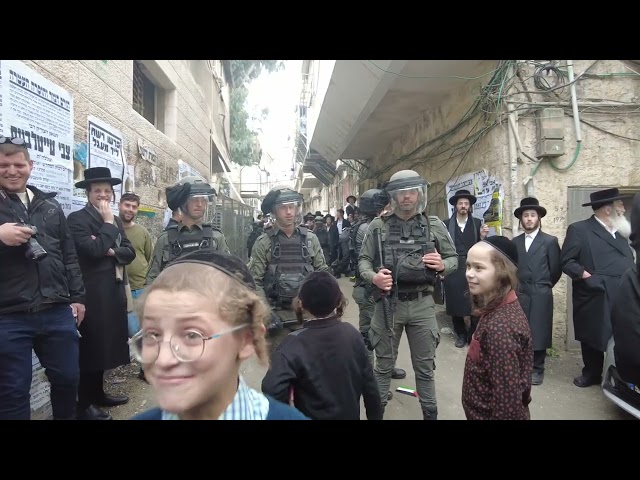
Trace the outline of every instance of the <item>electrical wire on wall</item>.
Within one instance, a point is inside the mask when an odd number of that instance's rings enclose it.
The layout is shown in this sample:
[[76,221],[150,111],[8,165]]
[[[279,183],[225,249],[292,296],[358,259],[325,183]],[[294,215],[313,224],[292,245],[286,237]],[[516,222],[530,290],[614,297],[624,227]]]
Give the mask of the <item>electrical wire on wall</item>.
[[[429,163],[431,171],[436,171],[450,164],[451,160],[461,157],[454,171],[435,196],[460,174],[469,154],[488,133],[506,120],[508,112],[504,107],[508,99],[514,106],[514,111],[524,118],[533,115],[542,108],[553,106],[562,107],[567,115],[572,116],[567,87],[589,78],[604,78],[616,76],[629,78],[637,75],[640,79],[640,73],[626,66],[632,72],[598,73],[588,73],[600,60],[595,61],[569,82],[567,69],[559,61],[501,60],[492,71],[478,77],[452,77],[470,80],[490,77],[487,82],[479,87],[477,95],[469,108],[451,128],[419,145],[411,152],[389,161],[383,166],[377,169],[363,167],[359,170],[363,179],[381,179],[386,173],[402,164],[406,164],[403,168],[413,169]],[[622,101],[619,107],[601,107],[596,104],[607,99],[592,99],[595,105],[588,106],[588,112],[612,115],[627,115],[640,114],[640,108],[630,111],[621,111],[630,108]],[[574,166],[580,152],[580,143],[577,142],[574,158],[567,166],[561,167],[551,159],[547,162],[554,170],[562,172]],[[518,147],[518,154],[528,159],[533,168],[532,176],[538,169],[545,158],[534,158]],[[616,137],[639,142],[640,139],[616,134],[580,118],[581,123]],[[532,95],[546,97],[549,101],[534,101]],[[514,65],[515,75],[509,72]],[[432,77],[407,77],[412,78],[436,78]],[[529,101],[521,101],[524,95]],[[518,87],[518,80],[523,88]]]

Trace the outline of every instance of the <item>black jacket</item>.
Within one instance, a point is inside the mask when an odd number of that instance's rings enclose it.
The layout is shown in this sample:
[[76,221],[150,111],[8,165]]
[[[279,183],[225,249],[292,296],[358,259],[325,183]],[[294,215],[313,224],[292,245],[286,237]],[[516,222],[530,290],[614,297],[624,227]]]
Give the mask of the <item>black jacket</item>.
[[366,349],[362,336],[356,328],[334,316],[326,319],[306,321],[304,327],[289,334],[281,343],[273,354],[271,366],[262,383],[262,392],[288,404],[290,387],[294,387],[294,399],[295,407],[313,420],[360,420],[360,399],[362,395],[368,420],[382,420],[383,414],[379,390],[373,374],[372,366],[367,358]]
[[37,306],[43,303],[84,303],[85,291],[74,244],[69,232],[64,213],[60,205],[55,199],[56,193],[45,193],[32,186],[27,186],[35,194],[29,206],[28,218],[24,218],[25,209],[16,194],[9,194],[13,207],[0,197],[0,224],[9,223],[20,223],[18,216],[37,228],[38,233],[35,238],[48,254],[39,262],[25,258],[26,245],[16,246],[8,246],[0,241],[0,264],[2,268],[0,279],[0,314],[23,311]]

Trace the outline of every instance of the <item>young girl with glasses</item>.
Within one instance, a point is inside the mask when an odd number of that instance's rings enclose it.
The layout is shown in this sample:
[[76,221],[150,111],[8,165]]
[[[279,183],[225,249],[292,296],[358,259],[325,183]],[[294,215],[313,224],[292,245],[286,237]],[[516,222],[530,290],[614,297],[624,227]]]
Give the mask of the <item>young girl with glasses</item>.
[[239,258],[224,253],[196,251],[173,262],[157,277],[140,298],[137,308],[142,330],[129,341],[136,358],[143,364],[146,377],[154,390],[159,406],[133,417],[138,420],[301,420],[307,419],[299,411],[249,387],[239,373],[241,363],[255,354],[262,363],[266,363],[265,322],[270,318],[268,307],[255,291],[255,284],[247,268]]

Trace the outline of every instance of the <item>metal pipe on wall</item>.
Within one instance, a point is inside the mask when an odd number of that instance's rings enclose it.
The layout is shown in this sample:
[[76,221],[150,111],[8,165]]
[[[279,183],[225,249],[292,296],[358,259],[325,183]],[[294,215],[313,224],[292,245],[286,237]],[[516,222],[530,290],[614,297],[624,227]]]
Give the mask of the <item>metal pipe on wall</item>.
[[[511,101],[507,103],[507,107],[509,120],[508,133],[508,146],[510,161],[510,198],[511,202],[509,211],[512,213],[519,203],[517,185],[518,155],[518,145],[516,140],[517,136],[517,113]],[[512,227],[511,239],[517,234],[517,225],[513,220],[512,215],[509,215]],[[509,78],[515,77],[515,66],[510,66]],[[504,228],[504,215],[503,217],[503,230]]]
[[573,117],[575,128],[576,142],[582,142],[578,105],[576,92],[576,88],[573,65],[573,60],[566,60],[567,67],[568,79],[570,83],[571,103],[572,103]]

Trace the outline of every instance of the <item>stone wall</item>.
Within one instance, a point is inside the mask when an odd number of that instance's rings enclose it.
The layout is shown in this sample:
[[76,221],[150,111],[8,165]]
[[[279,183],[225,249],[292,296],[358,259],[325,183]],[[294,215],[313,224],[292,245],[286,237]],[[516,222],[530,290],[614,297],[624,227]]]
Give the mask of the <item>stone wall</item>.
[[[398,158],[412,151],[425,142],[441,134],[456,124],[472,104],[478,91],[478,85],[470,82],[447,97],[439,104],[427,108],[423,116],[407,128],[404,133],[370,162],[373,169],[388,168],[377,180],[387,180],[396,171],[411,167],[433,184],[430,198],[444,188],[447,182],[459,174],[485,169],[503,182],[505,195],[503,222],[504,234],[510,237],[519,233],[513,211],[527,192],[524,182],[534,166],[530,160],[523,156],[512,173],[512,160],[509,153],[509,131],[506,119],[483,137],[473,148],[460,165],[464,149],[452,156],[447,152],[425,163],[397,162]],[[549,212],[542,222],[542,227],[547,233],[558,236],[561,246],[568,224],[568,188],[576,187],[640,186],[640,171],[637,167],[640,150],[640,142],[617,137],[613,134],[640,139],[640,114],[632,107],[609,108],[604,112],[590,106],[581,106],[580,118],[611,134],[582,123],[582,141],[580,153],[574,165],[566,171],[558,172],[551,168],[546,160],[540,165],[529,188]],[[575,76],[579,75],[589,67],[588,74],[576,83],[578,103],[599,101],[640,103],[640,76],[633,73],[632,68],[640,72],[640,66],[612,61],[579,60],[574,62]],[[554,343],[556,348],[564,348],[567,340],[567,278],[564,274],[554,290]],[[525,153],[535,158],[537,135],[535,110],[529,113],[523,106],[517,121],[518,133]],[[563,168],[572,161],[576,147],[574,121],[566,113],[563,119],[565,154],[553,161]],[[552,94],[531,94],[532,102],[561,102],[570,109],[569,86]],[[454,138],[461,141],[470,130],[466,127]],[[529,91],[536,90],[530,79],[527,83]],[[525,72],[522,77],[527,78],[533,71]],[[511,98],[526,99],[525,94]]]

